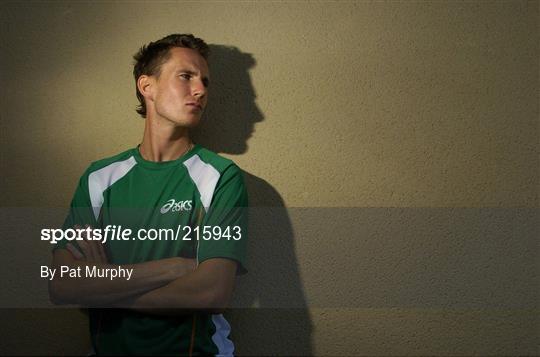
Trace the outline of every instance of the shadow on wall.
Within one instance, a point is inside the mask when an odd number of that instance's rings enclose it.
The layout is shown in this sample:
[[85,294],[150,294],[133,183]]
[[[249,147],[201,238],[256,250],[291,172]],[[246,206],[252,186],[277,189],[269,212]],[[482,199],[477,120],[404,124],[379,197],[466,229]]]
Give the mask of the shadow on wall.
[[[300,280],[298,265],[295,252],[293,232],[290,219],[281,196],[268,182],[244,171],[250,202],[250,219],[248,253],[248,274],[240,278],[236,288],[234,306],[241,307],[227,312],[227,317],[233,326],[233,339],[237,347],[237,353],[243,355],[313,355],[311,339],[312,325]],[[252,55],[241,51],[235,47],[219,45],[210,45],[211,51],[209,62],[211,74],[210,100],[202,124],[192,133],[194,141],[218,153],[242,154],[248,151],[247,142],[254,130],[255,123],[263,121],[264,117],[255,102],[256,94],[248,71],[255,66],[256,62]],[[244,308],[254,305],[258,308]]]
[[252,55],[248,53],[244,53],[234,47],[218,45],[210,45],[210,56],[209,60],[210,74],[210,88],[208,105],[201,124],[192,131],[194,141],[215,152],[231,154],[242,154],[247,152],[247,142],[254,130],[255,123],[263,121],[264,117],[256,104],[256,94],[249,73],[249,69],[254,67],[256,63]]

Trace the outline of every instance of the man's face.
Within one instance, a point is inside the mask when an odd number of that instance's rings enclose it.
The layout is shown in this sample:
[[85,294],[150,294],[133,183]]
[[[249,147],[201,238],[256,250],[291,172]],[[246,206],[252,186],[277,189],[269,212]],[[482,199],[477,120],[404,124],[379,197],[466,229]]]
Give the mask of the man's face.
[[153,94],[152,98],[153,106],[147,106],[151,111],[153,110],[152,116],[157,120],[165,120],[177,126],[190,128],[196,126],[199,122],[207,103],[207,99],[209,79],[209,70],[206,60],[196,51],[191,49],[174,47],[170,49],[170,57],[166,62],[162,64],[159,77],[155,79]]

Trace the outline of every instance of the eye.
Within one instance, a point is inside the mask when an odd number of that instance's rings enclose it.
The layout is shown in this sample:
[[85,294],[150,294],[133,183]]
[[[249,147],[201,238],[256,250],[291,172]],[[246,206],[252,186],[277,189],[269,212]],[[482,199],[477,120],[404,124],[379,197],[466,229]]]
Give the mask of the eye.
[[182,73],[181,75],[180,73],[180,77],[187,80],[190,80],[192,76],[190,74],[186,73]]

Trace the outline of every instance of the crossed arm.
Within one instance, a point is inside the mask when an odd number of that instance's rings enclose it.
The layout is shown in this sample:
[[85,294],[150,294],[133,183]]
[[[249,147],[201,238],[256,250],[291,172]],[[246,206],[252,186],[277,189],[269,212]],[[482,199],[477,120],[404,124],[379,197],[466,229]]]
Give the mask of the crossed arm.
[[[237,265],[233,260],[221,258],[209,259],[196,266],[194,259],[176,257],[136,264],[122,265],[122,268],[133,269],[131,280],[121,279],[112,280],[101,278],[56,278],[50,281],[49,289],[51,298],[54,304],[79,304],[89,306],[123,307],[158,314],[185,313],[185,309],[202,309],[220,312],[226,307],[233,292]],[[100,268],[118,268],[118,265],[109,264],[101,242],[84,241],[79,244],[83,254],[68,244],[68,249],[58,249],[54,251],[52,264],[55,268],[65,264],[71,268],[93,266]]]

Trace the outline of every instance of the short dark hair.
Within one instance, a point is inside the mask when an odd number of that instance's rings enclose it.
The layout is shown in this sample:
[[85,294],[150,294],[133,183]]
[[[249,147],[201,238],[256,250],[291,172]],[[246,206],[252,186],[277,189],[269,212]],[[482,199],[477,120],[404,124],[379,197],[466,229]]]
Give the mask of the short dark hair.
[[134,66],[133,73],[136,84],[136,94],[139,101],[136,111],[144,118],[146,118],[146,104],[144,99],[137,86],[137,80],[142,75],[155,75],[159,77],[161,66],[164,63],[170,58],[170,49],[176,47],[189,48],[195,50],[206,60],[208,60],[209,52],[209,48],[205,41],[190,34],[171,34],[155,42],[151,42],[147,45],[143,45],[137,53],[133,56],[134,60]]

